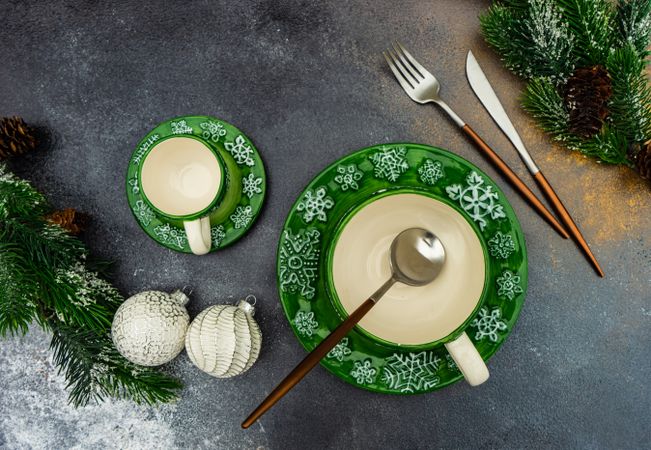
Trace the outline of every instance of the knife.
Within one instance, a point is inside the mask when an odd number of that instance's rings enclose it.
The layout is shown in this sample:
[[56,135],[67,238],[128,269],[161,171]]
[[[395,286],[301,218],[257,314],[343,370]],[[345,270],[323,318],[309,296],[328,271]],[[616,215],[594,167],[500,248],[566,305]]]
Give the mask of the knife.
[[466,72],[469,83],[474,92],[498,126],[509,139],[519,154],[525,165],[549,201],[574,240],[583,252],[599,276],[604,277],[604,273],[597,260],[576,224],[558,196],[546,178],[536,164],[533,158],[526,148],[523,142],[504,109],[492,87],[471,51],[468,51],[466,63]]

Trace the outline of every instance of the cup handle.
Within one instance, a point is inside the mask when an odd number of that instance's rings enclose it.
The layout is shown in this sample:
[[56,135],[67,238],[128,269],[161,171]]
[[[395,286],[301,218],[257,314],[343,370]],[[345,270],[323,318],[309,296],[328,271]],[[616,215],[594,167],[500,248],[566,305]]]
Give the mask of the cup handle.
[[205,216],[191,221],[184,221],[184,226],[190,248],[195,255],[203,255],[209,253],[211,246],[211,240],[210,221],[209,217]]
[[481,356],[474,345],[471,341],[465,331],[456,339],[450,342],[444,344],[462,374],[468,383],[472,386],[477,386],[485,382],[489,377],[489,372],[487,367]]

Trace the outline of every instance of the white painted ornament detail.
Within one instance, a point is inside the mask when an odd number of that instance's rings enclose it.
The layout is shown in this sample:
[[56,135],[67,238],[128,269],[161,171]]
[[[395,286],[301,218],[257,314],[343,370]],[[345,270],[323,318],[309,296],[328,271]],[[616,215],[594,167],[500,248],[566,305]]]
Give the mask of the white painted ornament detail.
[[258,325],[253,317],[254,307],[246,300],[251,299],[255,300],[255,296],[250,296],[245,300],[241,300],[237,306],[229,305],[214,305],[201,312],[193,321],[188,329],[185,340],[186,350],[191,361],[201,370],[216,378],[226,378],[238,375],[248,370],[258,358],[262,341],[262,336]]
[[457,201],[464,210],[479,226],[482,232],[487,224],[487,217],[493,220],[506,217],[502,205],[498,203],[499,197],[498,193],[494,191],[492,186],[486,183],[485,179],[476,172],[472,170],[466,179],[467,185],[456,184],[446,187],[446,192],[451,199]]
[[438,384],[440,380],[438,376],[438,370],[441,362],[440,358],[432,352],[423,351],[419,353],[395,353],[390,357],[386,359],[386,364],[383,371],[383,381],[390,388],[401,392],[412,393],[429,389]]
[[245,165],[251,167],[255,165],[255,162],[253,158],[254,152],[251,146],[246,143],[246,141],[242,135],[236,136],[235,142],[228,142],[224,144],[226,149],[232,156],[235,160],[238,165]]
[[112,338],[117,350],[127,359],[133,363],[145,366],[156,366],[169,362],[183,350],[185,334],[189,323],[189,316],[185,306],[189,298],[179,290],[170,294],[158,291],[147,291],[135,295],[126,300],[118,309],[114,317],[112,325]]

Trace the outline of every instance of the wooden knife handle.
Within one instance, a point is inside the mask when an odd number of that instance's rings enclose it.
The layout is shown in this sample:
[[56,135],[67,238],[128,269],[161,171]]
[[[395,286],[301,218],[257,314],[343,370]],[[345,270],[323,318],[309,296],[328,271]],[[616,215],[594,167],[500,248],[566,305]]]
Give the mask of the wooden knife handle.
[[570,234],[575,241],[600,277],[604,277],[604,272],[576,224],[549,182],[545,177],[541,171],[533,175],[539,186],[556,211],[562,221],[568,229]]
[[367,299],[343,322],[334,330],[297,365],[285,378],[264,400],[249,416],[242,424],[242,428],[246,429],[251,425],[298,383],[312,368],[318,364],[323,357],[343,339],[348,332],[354,327],[376,303],[371,299]]
[[467,124],[461,127],[466,134],[476,145],[482,153],[507,180],[524,199],[564,238],[570,237],[565,229],[556,219],[553,215],[517,175],[510,168],[501,158],[498,154],[493,151],[473,129]]

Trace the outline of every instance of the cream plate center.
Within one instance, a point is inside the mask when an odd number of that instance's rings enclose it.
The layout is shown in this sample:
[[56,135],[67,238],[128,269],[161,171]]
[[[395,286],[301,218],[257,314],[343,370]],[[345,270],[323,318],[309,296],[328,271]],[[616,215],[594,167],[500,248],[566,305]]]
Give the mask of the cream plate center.
[[480,300],[485,281],[485,261],[482,246],[474,230],[461,214],[448,205],[425,195],[411,194],[396,194],[383,197],[368,204],[354,214],[339,236],[330,262],[336,294],[344,308],[350,314],[390,277],[389,251],[392,240],[403,230],[413,227],[421,227],[434,233],[442,242],[446,251],[446,262],[438,277],[431,283],[423,287],[412,287],[397,283],[360,322],[359,326],[373,335],[396,344],[413,345],[429,343],[446,337],[458,328],[471,314]]

